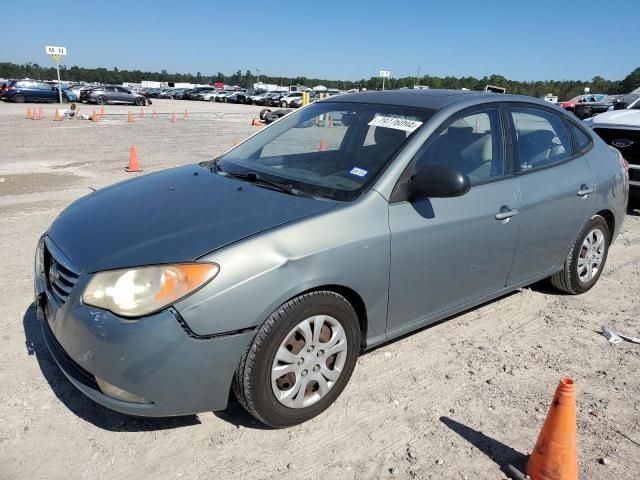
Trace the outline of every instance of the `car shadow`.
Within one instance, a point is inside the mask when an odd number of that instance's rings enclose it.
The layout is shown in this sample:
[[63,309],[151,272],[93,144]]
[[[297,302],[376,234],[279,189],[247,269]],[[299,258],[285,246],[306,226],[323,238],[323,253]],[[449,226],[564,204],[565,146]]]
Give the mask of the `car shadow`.
[[524,472],[528,456],[488,436],[481,432],[443,415],[440,419],[442,423],[455,432],[497,464],[505,474],[510,475],[511,473],[506,466],[511,465],[521,472]]
[[27,353],[35,356],[42,374],[56,396],[65,406],[77,416],[99,428],[110,431],[128,432],[156,431],[197,425],[201,423],[196,415],[173,417],[154,418],[150,417],[137,417],[124,414],[111,410],[96,403],[77,390],[62,372],[51,355],[45,342],[40,321],[37,317],[35,305],[31,304],[23,314],[23,324]]

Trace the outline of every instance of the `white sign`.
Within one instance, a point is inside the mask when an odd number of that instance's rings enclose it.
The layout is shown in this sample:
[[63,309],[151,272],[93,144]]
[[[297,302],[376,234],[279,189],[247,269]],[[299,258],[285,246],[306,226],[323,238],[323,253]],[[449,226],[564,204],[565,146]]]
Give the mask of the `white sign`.
[[45,46],[45,48],[46,54],[51,55],[63,55],[63,56],[67,55],[66,51],[66,47],[50,46]]
[[374,117],[374,119],[369,122],[368,125],[371,126],[395,129],[400,130],[411,133],[421,126],[423,122],[403,118],[383,116],[379,115]]
[[390,71],[382,70],[379,72],[379,76],[383,78],[389,78],[390,76]]

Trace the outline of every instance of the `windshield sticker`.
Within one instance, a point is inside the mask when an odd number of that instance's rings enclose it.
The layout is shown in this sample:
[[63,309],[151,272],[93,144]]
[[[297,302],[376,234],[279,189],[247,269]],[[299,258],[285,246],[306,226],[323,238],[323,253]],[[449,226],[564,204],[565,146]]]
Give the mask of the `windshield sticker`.
[[367,124],[370,126],[388,128],[400,130],[405,131],[410,133],[414,131],[421,126],[424,122],[419,121],[387,116],[376,116]]
[[354,175],[362,178],[368,174],[368,171],[364,169],[357,167],[353,167],[349,173],[352,175]]

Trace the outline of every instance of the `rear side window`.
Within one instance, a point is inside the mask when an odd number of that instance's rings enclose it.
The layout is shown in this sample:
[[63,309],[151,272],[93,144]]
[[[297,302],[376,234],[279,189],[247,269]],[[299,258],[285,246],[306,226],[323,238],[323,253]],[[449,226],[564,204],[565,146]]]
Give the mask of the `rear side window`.
[[572,151],[570,136],[560,116],[542,109],[515,107],[510,110],[516,136],[517,154],[516,171],[525,172],[563,161],[571,157]]
[[591,138],[580,128],[571,122],[569,122],[570,128],[572,132],[576,142],[577,149],[576,153],[580,153],[584,151],[591,143]]

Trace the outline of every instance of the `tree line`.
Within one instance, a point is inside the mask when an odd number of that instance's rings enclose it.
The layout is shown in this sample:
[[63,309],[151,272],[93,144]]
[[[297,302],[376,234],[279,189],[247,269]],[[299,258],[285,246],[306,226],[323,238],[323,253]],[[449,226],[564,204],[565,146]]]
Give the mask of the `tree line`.
[[[589,81],[559,80],[529,81],[520,81],[510,80],[500,75],[485,76],[481,78],[447,76],[443,77],[426,75],[418,79],[414,76],[385,79],[385,88],[390,89],[412,87],[417,84],[434,88],[441,88],[481,90],[488,84],[506,88],[508,93],[521,94],[539,97],[551,93],[563,99],[567,99],[583,93],[586,86],[593,93],[627,93],[640,86],[640,66],[621,80],[608,80],[598,76]],[[166,82],[181,82],[203,84],[218,82],[250,88],[259,78],[250,70],[243,72],[239,70],[229,76],[219,71],[214,75],[203,75],[200,71],[195,74],[187,73],[168,73],[165,69],[159,72],[99,68],[89,68],[60,65],[61,77],[64,81],[111,83],[120,84],[124,82],[138,83],[144,80]],[[318,85],[345,90],[357,88],[375,90],[382,89],[382,79],[378,77],[349,81],[309,78],[302,76],[296,77],[274,76],[260,74],[259,80],[265,83],[276,84],[284,86],[295,85],[303,85],[311,87]],[[56,71],[54,67],[41,66],[35,63],[16,64],[12,63],[0,63],[0,78],[18,79],[23,78],[30,78],[42,80],[52,80],[56,78]]]

